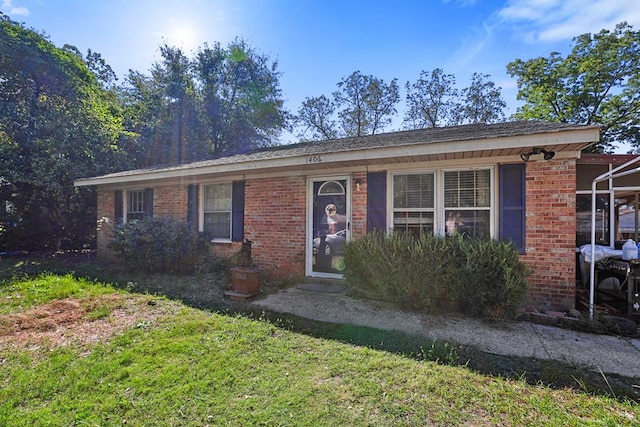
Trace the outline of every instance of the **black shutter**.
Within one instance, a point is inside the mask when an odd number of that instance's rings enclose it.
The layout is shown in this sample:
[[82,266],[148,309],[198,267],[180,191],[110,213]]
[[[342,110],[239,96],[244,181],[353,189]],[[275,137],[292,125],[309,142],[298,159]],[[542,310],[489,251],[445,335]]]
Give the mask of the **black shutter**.
[[386,232],[387,226],[387,219],[386,198],[387,185],[386,172],[372,172],[367,174],[367,232],[376,229]]
[[123,215],[124,202],[123,199],[123,190],[115,190],[114,197],[114,207],[115,221],[117,224],[122,223],[124,218]]
[[512,241],[516,249],[523,253],[525,249],[526,217],[526,206],[525,177],[526,171],[524,163],[518,164],[501,165],[499,170],[500,176],[500,221],[499,228],[500,240],[505,241]]
[[242,241],[244,238],[244,216],[245,182],[241,181],[237,181],[232,183],[232,241]]
[[198,185],[194,184],[189,184],[187,190],[188,195],[187,206],[187,220],[190,229],[197,231],[198,227]]
[[146,217],[152,218],[153,216],[153,188],[146,188],[144,191],[144,209]]

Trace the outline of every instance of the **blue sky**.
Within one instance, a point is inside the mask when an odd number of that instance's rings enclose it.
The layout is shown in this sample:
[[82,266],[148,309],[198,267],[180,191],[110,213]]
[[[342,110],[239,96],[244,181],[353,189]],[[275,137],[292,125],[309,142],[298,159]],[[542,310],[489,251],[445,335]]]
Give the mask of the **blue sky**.
[[[147,73],[159,56],[159,47],[163,42],[180,47],[189,55],[205,43],[219,42],[225,45],[236,37],[242,37],[261,52],[278,61],[282,75],[280,81],[287,108],[294,114],[305,97],[332,94],[339,80],[357,70],[388,81],[397,77],[404,98],[404,84],[417,79],[421,71],[442,68],[446,73],[455,75],[459,89],[466,86],[473,71],[488,75],[501,89],[510,115],[520,103],[516,100],[516,82],[507,75],[505,66],[516,58],[525,59],[549,55],[553,50],[565,54],[570,50],[572,38],[583,33],[595,33],[603,29],[613,29],[616,23],[625,21],[640,29],[640,7],[637,0],[399,0],[392,1],[338,0],[69,0],[1,0],[0,10],[16,21],[45,34],[58,46],[71,43],[84,53],[89,49],[101,53],[122,81],[129,69]],[[400,111],[394,127],[399,127],[403,116]]]

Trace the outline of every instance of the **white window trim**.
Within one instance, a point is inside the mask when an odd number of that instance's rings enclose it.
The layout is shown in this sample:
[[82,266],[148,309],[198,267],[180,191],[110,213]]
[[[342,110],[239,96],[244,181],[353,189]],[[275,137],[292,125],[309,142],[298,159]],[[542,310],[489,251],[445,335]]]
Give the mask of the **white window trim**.
[[471,167],[451,167],[416,169],[406,169],[389,171],[387,179],[387,228],[388,232],[393,230],[393,222],[394,208],[393,203],[394,195],[393,180],[395,175],[408,175],[417,174],[434,173],[435,204],[434,209],[434,234],[443,236],[445,233],[445,224],[446,220],[445,216],[444,193],[444,173],[454,171],[485,170],[490,170],[490,208],[474,208],[469,210],[480,210],[484,209],[489,210],[489,233],[492,238],[497,238],[496,233],[497,227],[495,226],[498,206],[496,176],[496,165],[479,165]]
[[198,228],[200,232],[204,232],[204,219],[205,213],[204,209],[205,203],[205,187],[210,186],[224,184],[231,186],[231,203],[229,229],[229,238],[212,238],[210,241],[214,243],[232,243],[233,223],[233,182],[223,181],[225,182],[212,182],[204,183],[199,186],[198,218],[199,228]]
[[[128,219],[129,213],[145,213],[144,199],[145,195],[145,189],[143,188],[141,189],[135,189],[125,190],[123,196],[123,213],[122,211],[123,219],[123,223],[127,223]],[[131,193],[142,192],[142,198],[143,210],[141,211],[130,212],[130,202],[129,198]]]

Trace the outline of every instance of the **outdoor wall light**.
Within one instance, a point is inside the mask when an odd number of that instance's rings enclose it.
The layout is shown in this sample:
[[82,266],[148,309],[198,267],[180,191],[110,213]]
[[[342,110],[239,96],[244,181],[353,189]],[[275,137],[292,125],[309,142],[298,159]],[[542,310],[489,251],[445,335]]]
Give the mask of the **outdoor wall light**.
[[534,147],[527,153],[522,153],[521,152],[520,157],[524,162],[528,162],[529,159],[531,155],[543,154],[544,156],[543,155],[544,160],[550,160],[555,156],[555,152],[553,151],[548,151],[542,148],[538,147]]
[[362,183],[363,182],[359,179],[358,178],[355,182],[356,186],[356,191],[359,192],[360,192],[360,187]]

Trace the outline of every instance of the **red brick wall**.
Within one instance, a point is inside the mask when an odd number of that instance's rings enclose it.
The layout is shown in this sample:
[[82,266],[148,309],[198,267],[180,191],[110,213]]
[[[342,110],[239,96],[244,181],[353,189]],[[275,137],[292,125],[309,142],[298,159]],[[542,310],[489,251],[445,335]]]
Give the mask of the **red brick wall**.
[[533,268],[535,273],[529,277],[531,301],[537,306],[547,305],[556,308],[573,308],[575,304],[575,244],[576,210],[575,203],[576,181],[576,163],[574,159],[569,160],[537,161],[526,163],[526,254],[520,258]]
[[[575,213],[576,167],[575,160],[554,160],[550,161],[532,161],[527,163],[526,182],[527,207],[526,230],[526,253],[520,258],[534,269],[533,275],[529,277],[531,302],[537,306],[548,305],[557,308],[575,306]],[[245,185],[245,237],[253,242],[252,251],[254,262],[273,276],[291,278],[303,276],[305,272],[306,216],[306,176],[296,176],[253,180],[248,180]],[[154,189],[154,215],[186,220],[187,210],[187,185],[160,186]],[[352,174],[352,238],[359,238],[366,234],[367,185],[365,172]],[[114,220],[114,191],[98,189],[98,218],[108,218],[99,221],[98,236],[98,250],[102,257],[108,253],[106,244],[112,236]],[[240,242],[211,244],[214,256],[229,257],[240,249]],[[360,180],[360,191],[356,189]]]
[[114,190],[106,190],[98,187],[97,196],[97,250],[100,257],[107,257],[111,255],[110,251],[108,250],[107,245],[113,234],[113,228],[115,224],[115,206],[114,199],[115,197]]
[[174,185],[172,186],[163,186],[154,188],[154,202],[153,211],[154,217],[171,218],[182,221],[187,221],[187,200],[188,194],[186,185]]
[[[363,172],[352,174],[352,211],[351,234],[351,238],[356,239],[366,235],[367,227],[367,174]],[[359,192],[357,182],[361,182]]]
[[306,178],[302,176],[274,178],[245,181],[245,237],[253,242],[252,249],[252,255],[255,264],[277,277],[299,277],[305,274],[306,210]]

